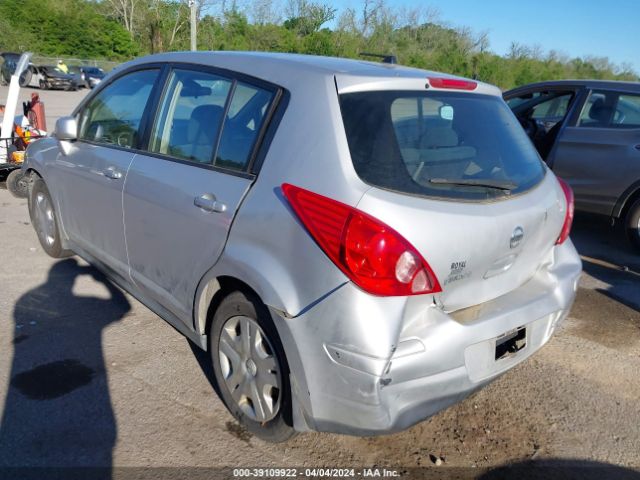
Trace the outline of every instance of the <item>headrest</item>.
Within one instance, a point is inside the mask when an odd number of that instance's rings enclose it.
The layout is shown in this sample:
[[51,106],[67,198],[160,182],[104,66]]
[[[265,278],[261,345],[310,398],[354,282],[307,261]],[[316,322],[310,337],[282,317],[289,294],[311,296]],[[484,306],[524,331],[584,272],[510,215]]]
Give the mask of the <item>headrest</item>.
[[451,127],[435,127],[433,128],[429,128],[422,137],[420,144],[420,147],[425,149],[441,147],[453,147],[458,146],[459,140],[457,133]]
[[589,112],[589,118],[603,124],[607,123],[610,119],[613,112],[613,107],[606,105],[604,99],[599,98],[591,105]]
[[223,108],[217,105],[200,105],[192,111],[189,123],[188,140],[192,143],[207,143],[213,139],[217,133],[218,128],[223,111]]

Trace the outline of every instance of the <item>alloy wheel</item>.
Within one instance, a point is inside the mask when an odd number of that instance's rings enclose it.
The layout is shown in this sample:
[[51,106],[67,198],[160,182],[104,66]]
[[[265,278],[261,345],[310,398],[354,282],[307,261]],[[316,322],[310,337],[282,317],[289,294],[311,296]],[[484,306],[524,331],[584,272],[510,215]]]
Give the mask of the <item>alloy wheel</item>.
[[48,197],[42,192],[38,192],[36,196],[36,203],[34,211],[38,234],[43,242],[47,245],[52,246],[55,242],[56,238],[55,217],[51,203]]
[[218,354],[222,375],[229,391],[233,399],[244,414],[252,420],[263,423],[273,419],[279,412],[282,384],[281,369],[271,343],[262,329],[255,320],[246,316],[236,316],[228,319],[223,326],[218,345]]

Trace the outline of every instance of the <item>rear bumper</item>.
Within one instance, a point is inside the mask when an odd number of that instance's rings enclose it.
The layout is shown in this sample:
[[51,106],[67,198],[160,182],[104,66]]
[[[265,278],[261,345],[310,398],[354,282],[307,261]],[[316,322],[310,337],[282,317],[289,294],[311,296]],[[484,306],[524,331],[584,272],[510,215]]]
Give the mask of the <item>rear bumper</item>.
[[[436,306],[432,297],[391,298],[371,297],[348,283],[296,318],[286,318],[272,311],[289,360],[294,404],[294,423],[297,430],[309,429],[361,435],[388,433],[404,429],[459,401],[527,358],[543,346],[568,314],[574,300],[581,269],[581,263],[571,241],[555,248],[548,260],[527,283],[503,296],[480,305],[448,314]],[[526,327],[526,344],[522,349],[506,358],[495,360],[496,339],[507,332],[521,327]]]

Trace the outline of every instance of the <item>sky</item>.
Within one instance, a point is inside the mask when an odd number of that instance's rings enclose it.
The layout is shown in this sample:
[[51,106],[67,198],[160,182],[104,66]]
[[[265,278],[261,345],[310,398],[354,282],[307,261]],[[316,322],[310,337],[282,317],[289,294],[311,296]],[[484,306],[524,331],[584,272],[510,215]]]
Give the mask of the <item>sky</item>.
[[[640,73],[640,0],[509,0],[385,0],[388,6],[414,8],[419,6],[435,8],[439,11],[438,20],[454,27],[469,27],[476,32],[489,31],[490,50],[501,55],[506,53],[513,41],[528,46],[539,45],[545,52],[553,49],[573,57],[596,56],[605,56],[618,65],[629,62],[636,73]],[[362,5],[362,0],[333,0],[326,2],[336,6],[340,10],[351,7],[359,11]]]

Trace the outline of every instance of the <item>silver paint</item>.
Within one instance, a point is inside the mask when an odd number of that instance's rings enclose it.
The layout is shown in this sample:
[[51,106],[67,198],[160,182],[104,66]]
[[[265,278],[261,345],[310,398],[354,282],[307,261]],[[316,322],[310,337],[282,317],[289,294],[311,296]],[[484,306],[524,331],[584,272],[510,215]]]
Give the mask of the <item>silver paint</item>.
[[[132,61],[107,76],[96,92],[127,67],[153,62],[175,61],[214,66],[251,75],[284,87],[291,97],[257,179],[245,178],[134,152],[76,142],[68,149],[49,139],[31,144],[26,168],[39,172],[47,184],[60,217],[63,245],[81,254],[196,343],[206,348],[208,306],[222,284],[230,278],[248,285],[268,307],[289,364],[294,426],[299,430],[313,429],[358,434],[374,434],[400,430],[424,419],[486,384],[535,352],[546,343],[571,307],[582,264],[570,240],[558,246],[554,245],[564,220],[562,191],[550,170],[533,190],[494,203],[468,203],[421,198],[369,187],[357,176],[352,165],[338,101],[338,92],[372,89],[423,89],[426,77],[443,74],[366,62],[286,54],[189,52],[161,54]],[[408,297],[377,297],[362,292],[325,256],[294,215],[279,187],[286,182],[317,192],[369,213],[398,231],[421,252],[441,281],[448,276],[453,262],[465,260],[465,277],[446,286],[441,293]],[[527,347],[497,366],[490,358],[496,337],[522,325],[527,327]],[[241,357],[234,364],[247,375],[263,371],[259,360]],[[520,225],[528,235],[513,249],[509,247],[514,225]],[[500,96],[500,90],[481,83],[476,93]],[[117,180],[100,174],[111,167],[124,174]]]

